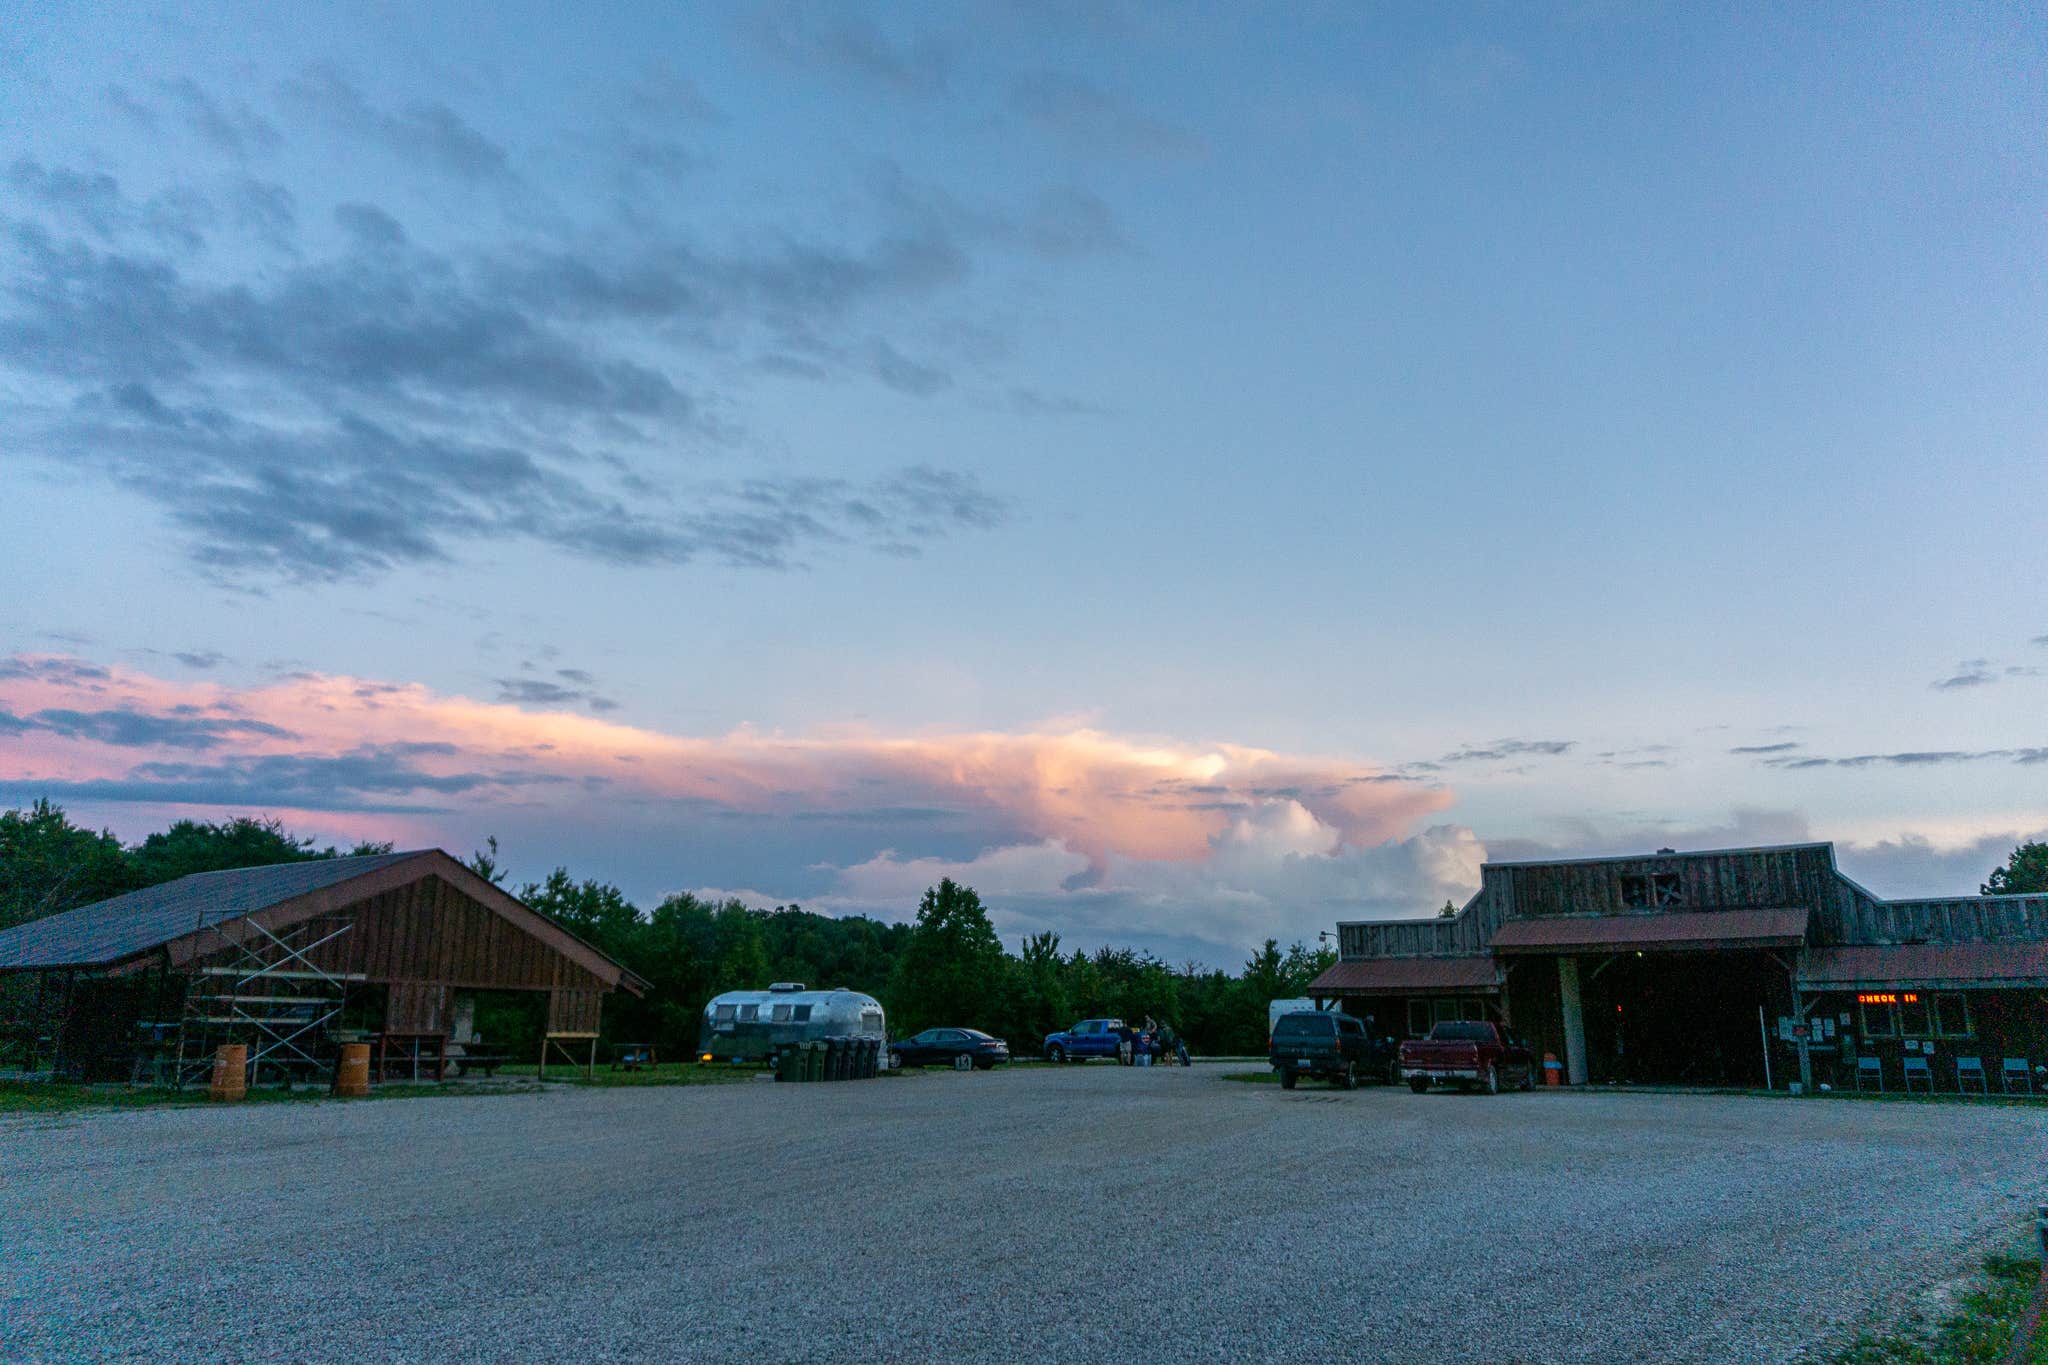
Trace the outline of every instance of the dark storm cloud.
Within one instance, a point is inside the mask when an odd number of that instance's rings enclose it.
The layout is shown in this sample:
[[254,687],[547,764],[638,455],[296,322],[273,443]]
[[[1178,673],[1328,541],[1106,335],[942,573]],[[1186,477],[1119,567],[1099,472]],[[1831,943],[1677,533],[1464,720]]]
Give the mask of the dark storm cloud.
[[1576,747],[1576,742],[1570,741],[1505,739],[1484,747],[1469,747],[1442,756],[1439,761],[1445,763],[1497,761],[1520,757],[1552,757],[1564,755]]
[[1019,76],[1009,88],[1010,108],[1045,132],[1076,148],[1094,152],[1146,156],[1180,156],[1199,150],[1199,142],[1189,131],[1142,114],[1098,84],[1069,72],[1042,70]]
[[741,33],[763,51],[791,65],[817,71],[901,95],[935,96],[947,88],[954,62],[953,46],[941,37],[929,36],[898,42],[862,15],[835,7],[806,8],[780,7],[755,10],[736,25]]
[[137,765],[122,777],[70,782],[0,782],[8,801],[46,795],[54,798],[347,811],[421,812],[435,808],[407,803],[423,796],[455,796],[483,789],[509,790],[539,784],[558,784],[570,780],[553,775],[507,772],[427,773],[408,761],[417,754],[412,745],[367,746],[333,756],[293,754],[231,757],[219,763],[150,762]]
[[[797,567],[819,546],[851,545],[901,555],[954,532],[998,525],[1008,504],[964,474],[917,466],[860,483],[806,478],[678,479],[661,465],[682,448],[728,449],[734,433],[685,371],[681,349],[824,377],[867,378],[916,397],[952,386],[949,366],[875,334],[871,318],[967,281],[977,252],[1004,251],[1054,258],[1121,246],[1105,204],[1082,190],[1058,186],[1010,205],[967,205],[893,171],[868,186],[881,226],[865,239],[814,240],[763,230],[736,248],[706,248],[672,227],[540,232],[456,258],[425,249],[381,206],[348,202],[332,210],[345,248],[324,260],[300,258],[297,201],[283,186],[238,174],[206,190],[138,202],[109,177],[23,161],[10,172],[25,214],[0,221],[0,374],[34,395],[7,420],[15,450],[113,481],[158,503],[213,577],[258,591],[271,579],[333,581],[452,558],[464,539],[522,537],[610,563]],[[497,176],[506,156],[448,110],[381,111],[337,73],[315,71],[292,83],[290,103],[393,148],[405,147],[469,179]],[[262,151],[270,136],[203,92],[173,88],[158,93],[183,118],[210,126],[221,150]],[[236,277],[191,259],[204,240],[234,231],[277,249],[266,266]],[[689,104],[687,88],[646,95]]]
[[352,82],[330,67],[312,67],[285,84],[282,94],[288,104],[325,121],[345,135],[377,141],[408,164],[425,165],[467,181],[509,180],[513,177],[506,152],[444,103],[432,101],[414,102],[395,112],[374,106]]
[[123,747],[154,747],[197,750],[212,749],[231,739],[253,736],[287,739],[296,738],[291,732],[266,722],[231,718],[149,713],[125,707],[88,712],[68,709],[45,709],[26,717],[27,727],[54,733],[66,738]]

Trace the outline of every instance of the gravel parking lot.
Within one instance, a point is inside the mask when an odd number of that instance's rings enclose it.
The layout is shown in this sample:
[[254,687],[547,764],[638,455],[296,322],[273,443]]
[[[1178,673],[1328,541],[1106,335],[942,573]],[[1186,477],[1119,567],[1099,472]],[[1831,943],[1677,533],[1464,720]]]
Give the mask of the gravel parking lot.
[[1633,1094],[1460,1096],[1231,1084],[1218,1067],[1145,1071],[1099,1065],[963,1075],[946,1072],[827,1086],[736,1085],[0,1120],[0,1357],[10,1361],[990,1360],[1786,1361],[2007,1241],[2048,1184],[2048,1112],[2030,1109]]

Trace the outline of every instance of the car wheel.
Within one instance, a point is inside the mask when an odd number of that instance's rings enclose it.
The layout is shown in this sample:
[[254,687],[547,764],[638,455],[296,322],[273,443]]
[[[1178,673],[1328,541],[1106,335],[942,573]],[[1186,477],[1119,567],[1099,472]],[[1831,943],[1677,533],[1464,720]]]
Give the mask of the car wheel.
[[1280,1083],[1282,1088],[1286,1090],[1292,1090],[1296,1087],[1297,1077],[1293,1071],[1281,1071],[1280,1076]]
[[1483,1078],[1483,1088],[1488,1095],[1497,1095],[1500,1091],[1498,1068],[1490,1064],[1486,1069]]
[[973,1059],[970,1054],[963,1053],[954,1055],[953,1066],[956,1071],[963,1072],[971,1071],[973,1067]]
[[1055,1064],[1064,1064],[1067,1060],[1067,1054],[1062,1047],[1055,1045],[1048,1050],[1048,1060]]
[[1354,1089],[1357,1083],[1355,1064],[1347,1062],[1341,1071],[1335,1074],[1331,1080],[1335,1089],[1348,1090]]
[[1412,1092],[1418,1095],[1425,1093],[1429,1089],[1430,1083],[1429,1078],[1422,1076],[1416,1076],[1409,1079],[1409,1086]]
[[889,1070],[901,1070],[904,1065],[903,1056],[898,1052],[892,1052],[888,1054],[887,1065]]
[[1524,1067],[1519,1089],[1526,1093],[1535,1089],[1535,1069],[1533,1063]]

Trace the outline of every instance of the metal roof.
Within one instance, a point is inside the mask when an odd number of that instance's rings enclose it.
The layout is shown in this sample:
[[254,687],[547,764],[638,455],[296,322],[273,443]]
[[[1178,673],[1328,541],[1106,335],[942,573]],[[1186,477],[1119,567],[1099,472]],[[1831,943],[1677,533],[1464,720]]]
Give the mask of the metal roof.
[[2048,943],[2007,941],[1945,944],[1859,945],[1818,948],[1808,951],[1800,978],[1802,986],[1815,989],[1873,986],[1976,987],[2018,987],[2048,984]]
[[1687,951],[1781,946],[1792,947],[1803,945],[1810,913],[1805,907],[1681,912],[1666,911],[1611,915],[1534,917],[1507,921],[1494,933],[1490,946],[1497,952],[1568,952],[1585,950],[1630,949],[1641,951]]
[[1498,991],[1501,971],[1491,956],[1481,956],[1380,958],[1340,962],[1321,973],[1307,988],[1309,993],[1386,994],[1433,992]]
[[237,919],[317,890],[336,885],[422,854],[414,851],[300,862],[200,873],[39,919],[0,932],[0,971],[109,966],[219,922]]
[[1812,841],[1803,843],[1697,850],[1544,859],[1488,861],[1481,865],[1486,868],[1510,868],[1612,863],[1631,863],[1675,859],[1795,852],[1833,849],[1832,842]]

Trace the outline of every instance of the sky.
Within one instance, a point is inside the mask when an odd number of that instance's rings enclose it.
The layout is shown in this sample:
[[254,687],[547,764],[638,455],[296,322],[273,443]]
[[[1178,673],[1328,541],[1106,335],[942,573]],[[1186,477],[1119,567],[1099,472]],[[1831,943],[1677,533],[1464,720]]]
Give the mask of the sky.
[[558,867],[616,882],[645,907],[676,890],[902,919],[941,875],[975,885],[1007,940],[1041,929],[1231,968],[1260,943],[1464,901],[1486,860],[1833,839],[1842,869],[1884,895],[1968,894],[2020,839],[2048,835],[2048,382],[2048,20],[2029,8],[1089,4],[103,7],[0,2],[0,805],[46,797],[130,840],[177,818],[273,817],[320,839],[473,850],[495,835],[516,883]]

